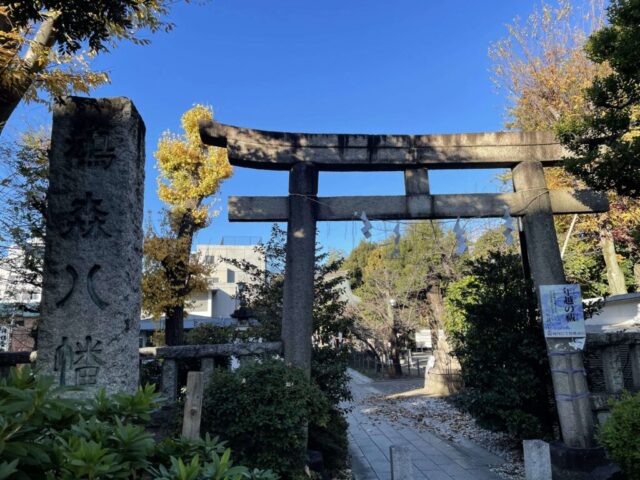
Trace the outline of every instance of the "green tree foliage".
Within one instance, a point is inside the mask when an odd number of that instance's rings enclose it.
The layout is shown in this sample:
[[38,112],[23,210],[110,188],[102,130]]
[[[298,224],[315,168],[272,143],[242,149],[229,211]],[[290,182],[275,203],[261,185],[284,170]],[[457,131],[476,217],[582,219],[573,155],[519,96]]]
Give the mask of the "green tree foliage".
[[306,478],[304,472],[307,448],[304,430],[309,423],[326,427],[329,417],[330,405],[325,396],[313,383],[309,383],[302,371],[294,367],[285,365],[282,361],[265,359],[260,362],[253,362],[242,366],[234,371],[215,371],[206,390],[203,406],[202,429],[210,434],[223,436],[242,462],[252,467],[270,469],[287,479]]
[[4,2],[0,7],[0,99],[0,133],[21,99],[28,101],[41,100],[39,93],[45,92],[53,98],[77,92],[87,93],[93,88],[109,81],[108,72],[92,72],[90,61],[95,55],[113,48],[121,41],[129,41],[139,44],[150,43],[138,33],[142,31],[151,33],[170,30],[174,26],[165,20],[172,2],[164,0],[39,0]]
[[635,0],[613,0],[608,8],[608,25],[592,34],[587,42],[586,51],[589,58],[598,65],[607,64],[611,70],[609,74],[598,76],[587,90],[586,96],[592,107],[581,115],[568,115],[559,127],[560,139],[576,155],[567,162],[568,169],[593,188],[604,191],[613,190],[623,195],[640,198],[640,4]]
[[454,353],[460,362],[465,388],[460,397],[461,404],[485,427],[504,430],[522,438],[537,438],[552,431],[554,412],[551,397],[550,374],[541,322],[538,315],[536,298],[531,283],[524,279],[519,255],[511,253],[491,253],[486,257],[469,261],[466,276],[449,286],[445,302],[447,331]]
[[609,455],[625,472],[629,479],[634,480],[640,479],[640,393],[633,395],[625,391],[621,399],[611,401],[611,413],[602,426],[597,436],[599,441],[606,449]]
[[220,344],[232,343],[239,337],[242,332],[239,331],[235,325],[226,326],[222,326],[207,324],[201,324],[188,331],[185,336],[185,343],[189,345]]
[[203,145],[199,137],[198,120],[213,119],[213,113],[210,107],[196,105],[180,117],[184,134],[178,135],[167,132],[161,137],[155,155],[160,173],[158,180],[158,196],[168,205],[164,212],[163,231],[157,234],[151,227],[146,232],[144,244],[145,255],[142,285],[143,309],[157,318],[165,314],[165,340],[167,345],[178,345],[184,342],[183,330],[185,306],[191,293],[206,290],[207,266],[191,254],[193,239],[198,231],[208,226],[218,212],[211,210],[211,199],[218,192],[221,182],[232,175],[232,168],[228,161],[226,150]]
[[[247,274],[250,279],[240,290],[239,297],[242,303],[248,306],[260,324],[255,331],[255,335],[270,340],[280,340],[286,249],[286,233],[278,225],[274,223],[269,241],[265,244],[258,247],[266,259],[267,269],[263,270],[250,262],[231,259],[226,260]],[[325,345],[330,344],[340,335],[347,339],[351,329],[352,320],[345,312],[346,302],[342,297],[342,285],[346,278],[342,274],[342,259],[328,260],[328,255],[317,246],[315,260],[313,321],[314,338],[318,344]]]
[[471,249],[471,254],[473,258],[485,258],[495,252],[510,253],[518,253],[520,250],[520,246],[517,232],[512,232],[513,242],[511,245],[507,245],[504,234],[504,227],[499,227],[497,228],[486,228],[473,243]]
[[362,240],[350,253],[344,262],[344,269],[348,272],[350,284],[352,289],[355,290],[362,286],[364,279],[364,273],[369,257],[376,246],[374,243]]
[[456,278],[459,260],[454,254],[455,240],[450,232],[446,232],[439,224],[433,222],[411,223],[399,241],[398,250],[394,255],[395,247],[389,239],[374,245],[363,241],[346,261],[357,289],[353,291],[362,301],[353,307],[355,318],[354,333],[383,364],[385,359],[391,359],[394,364],[394,373],[401,376],[400,354],[409,344],[412,333],[419,328],[430,328],[437,330],[441,321],[442,305],[441,292],[448,282]]
[[[4,144],[0,151],[5,159],[4,174],[0,182],[0,199],[4,206],[0,219],[0,242],[4,248],[16,248],[24,253],[23,257],[16,258],[21,264],[5,266],[19,275],[19,281],[37,287],[41,286],[41,281],[45,228],[46,194],[48,186],[48,151],[50,142],[49,137],[44,131],[30,131],[24,133],[16,144]],[[6,256],[3,260],[11,262]]]
[[234,467],[230,459],[231,451],[216,439],[189,440],[182,438],[171,438],[158,442],[143,428],[150,421],[151,411],[159,406],[159,397],[150,386],[140,389],[133,395],[120,394],[107,397],[103,390],[90,400],[77,400],[67,397],[70,387],[55,387],[52,378],[38,378],[27,368],[12,370],[8,379],[0,379],[0,479],[41,478],[67,480],[77,479],[102,480],[147,478],[157,480],[202,480],[212,478],[232,480],[248,479],[261,480],[276,480],[270,471],[253,470],[238,466]]

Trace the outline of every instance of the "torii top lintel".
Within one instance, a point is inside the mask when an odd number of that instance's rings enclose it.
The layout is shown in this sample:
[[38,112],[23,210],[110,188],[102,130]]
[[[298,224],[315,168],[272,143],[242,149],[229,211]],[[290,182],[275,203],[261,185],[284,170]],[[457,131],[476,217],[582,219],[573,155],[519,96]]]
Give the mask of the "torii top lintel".
[[510,168],[524,161],[539,161],[545,166],[556,166],[569,154],[558,142],[552,132],[503,132],[423,135],[318,134],[265,131],[225,125],[214,121],[200,122],[200,134],[204,144],[227,148],[231,164],[250,168],[276,170],[288,170],[297,162],[312,162],[319,170],[332,171],[388,171],[420,168],[437,169],[481,168]]

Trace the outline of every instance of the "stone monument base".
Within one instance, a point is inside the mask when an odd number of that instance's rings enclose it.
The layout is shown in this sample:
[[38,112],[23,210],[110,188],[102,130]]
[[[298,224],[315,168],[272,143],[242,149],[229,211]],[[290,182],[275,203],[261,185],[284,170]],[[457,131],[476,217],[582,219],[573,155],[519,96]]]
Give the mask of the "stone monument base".
[[585,448],[575,448],[569,447],[560,442],[554,442],[550,444],[550,453],[553,480],[623,480],[624,478],[619,468],[608,459],[605,451],[603,447]]

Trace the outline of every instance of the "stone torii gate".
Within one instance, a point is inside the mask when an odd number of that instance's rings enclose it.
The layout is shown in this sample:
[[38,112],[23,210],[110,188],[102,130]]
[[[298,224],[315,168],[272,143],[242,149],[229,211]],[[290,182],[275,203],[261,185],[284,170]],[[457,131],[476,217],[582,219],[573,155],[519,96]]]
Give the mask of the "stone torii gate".
[[[559,165],[565,152],[550,132],[506,132],[473,134],[415,135],[307,134],[263,131],[206,122],[199,126],[204,144],[226,148],[232,165],[251,168],[289,171],[289,195],[285,197],[229,197],[229,221],[288,222],[282,332],[285,360],[310,372],[316,221],[357,221],[354,212],[366,211],[369,220],[405,220],[501,217],[507,205],[512,216],[522,218],[524,242],[530,270],[535,286],[561,284],[566,282],[552,215],[604,212],[608,210],[608,199],[590,191],[548,191],[543,168]],[[569,345],[569,339],[548,339],[547,346],[563,439],[567,447],[591,447],[593,436],[593,422],[581,351]],[[317,197],[319,171],[404,171],[406,196],[363,196]],[[481,168],[512,168],[514,193],[430,195],[428,171],[432,169],[476,169]]]

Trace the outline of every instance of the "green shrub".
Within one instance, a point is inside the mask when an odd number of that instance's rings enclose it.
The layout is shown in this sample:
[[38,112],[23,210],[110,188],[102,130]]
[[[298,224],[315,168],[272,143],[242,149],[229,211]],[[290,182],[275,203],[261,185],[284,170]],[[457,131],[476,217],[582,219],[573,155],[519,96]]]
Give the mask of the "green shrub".
[[320,425],[312,418],[309,425],[309,448],[322,453],[326,470],[331,473],[336,474],[348,466],[348,443],[347,438],[348,424],[344,415],[344,410],[340,406],[341,402],[352,400],[347,371],[349,352],[347,347],[321,347],[315,346],[312,352],[311,378],[332,405],[329,415],[331,420],[325,425]]
[[148,384],[153,385],[157,388],[161,385],[162,372],[162,368],[161,359],[155,358],[151,359],[147,358],[142,361],[140,367],[140,382],[143,386]]
[[315,383],[325,395],[332,405],[336,406],[344,401],[350,401],[352,397],[349,386],[349,377],[347,372],[349,355],[348,347],[344,347],[314,346],[312,353],[311,372],[311,377]]
[[303,478],[306,458],[306,440],[303,431],[309,422],[321,426],[326,426],[329,419],[329,402],[318,388],[310,383],[301,370],[286,365],[280,360],[266,359],[260,362],[247,363],[234,371],[217,370],[212,376],[206,391],[203,405],[202,426],[203,431],[224,437],[242,462],[252,467],[272,469],[286,479]]
[[77,400],[63,396],[73,389],[66,387],[55,387],[53,379],[34,376],[28,368],[12,370],[8,379],[0,379],[0,479],[47,479],[70,480],[79,478],[93,480],[130,479],[202,480],[211,478],[235,480],[240,479],[272,480],[276,478],[272,473],[231,466],[229,449],[215,439],[206,438],[202,440],[170,439],[157,443],[151,434],[144,431],[144,424],[149,421],[151,411],[158,406],[158,396],[151,387],[140,388],[135,395],[119,395],[107,396],[102,390],[91,400]]
[[208,324],[200,324],[185,334],[185,343],[191,345],[214,344],[221,344],[232,343],[238,336],[239,332],[235,326],[220,326]]
[[322,452],[325,469],[332,474],[337,474],[347,467],[348,455],[348,424],[343,411],[334,407],[329,412],[329,420],[323,425],[319,425],[315,421],[311,421],[309,427],[309,449]]
[[460,361],[465,388],[458,399],[462,407],[471,413],[483,427],[507,431],[517,438],[538,438],[552,432],[555,416],[551,395],[551,381],[542,326],[532,285],[523,276],[520,255],[492,252],[485,258],[477,259],[468,263],[468,275],[448,288],[445,302],[446,308],[445,324],[455,355]]
[[598,439],[605,448],[610,456],[622,469],[630,480],[640,480],[640,392],[634,395],[625,392],[620,400],[610,402],[612,412],[599,430]]

